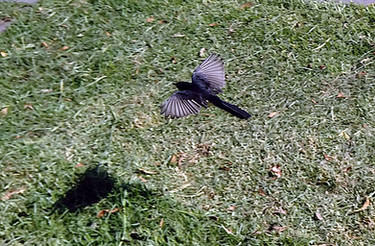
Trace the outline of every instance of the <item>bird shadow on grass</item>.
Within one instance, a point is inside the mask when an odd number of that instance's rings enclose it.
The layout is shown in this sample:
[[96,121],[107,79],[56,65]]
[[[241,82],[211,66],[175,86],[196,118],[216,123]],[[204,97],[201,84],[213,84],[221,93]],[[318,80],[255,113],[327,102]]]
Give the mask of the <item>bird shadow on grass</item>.
[[135,194],[147,197],[153,193],[140,184],[136,184],[124,183],[117,185],[115,178],[110,175],[105,169],[104,165],[100,164],[95,167],[89,168],[79,177],[75,185],[61,196],[54,204],[51,213],[56,212],[62,212],[66,210],[70,212],[75,212],[94,204],[109,196],[110,193],[115,193],[119,190],[126,191],[130,194]]
[[[229,228],[221,216],[204,213],[198,209],[189,208],[158,190],[151,190],[141,183],[135,183],[119,182],[105,170],[105,166],[100,164],[95,167],[89,168],[81,175],[76,184],[56,201],[51,213],[58,211],[58,219],[54,223],[58,224],[62,223],[64,227],[56,226],[60,229],[56,234],[63,233],[68,240],[86,240],[85,235],[90,234],[92,238],[96,237],[95,230],[102,234],[111,235],[108,240],[112,242],[135,243],[150,242],[154,244],[207,245],[211,242],[221,242],[228,245],[236,245],[242,242],[250,243],[273,239],[265,234],[245,236],[235,235]],[[76,232],[76,224],[87,225],[87,230],[84,225]],[[98,207],[86,208],[99,202]],[[278,240],[288,240],[291,238],[285,237]],[[95,211],[96,216],[89,215]],[[294,242],[299,240],[290,239]],[[246,235],[252,232],[248,231]]]
[[69,212],[75,212],[80,209],[89,206],[98,202],[107,196],[113,190],[115,183],[114,178],[110,176],[103,165],[100,164],[95,167],[87,169],[79,178],[75,185],[70,189],[58,200],[54,203],[53,207],[52,212],[59,211],[69,210]]
[[[137,183],[119,182],[113,177],[107,173],[103,164],[88,169],[81,175],[76,184],[54,203],[51,213],[56,213],[58,219],[51,223],[57,223],[56,228],[60,228],[55,234],[64,234],[68,240],[82,240],[87,233],[95,237],[94,227],[103,234],[108,232],[111,236],[110,241],[133,243],[142,241],[146,242],[155,239],[154,244],[163,244],[174,243],[182,245],[190,245],[196,242],[206,244],[207,240],[222,241],[233,241],[238,242],[238,238],[222,232],[226,232],[221,226],[223,222],[217,217],[205,215],[199,211],[185,206],[160,191],[147,188],[143,183]],[[85,231],[85,227],[76,228],[76,224],[83,224],[90,228]],[[99,202],[98,207],[91,206]],[[96,216],[89,215],[95,211]],[[65,226],[60,227],[60,223]],[[121,234],[121,238],[116,237]],[[150,232],[153,232],[151,237]]]

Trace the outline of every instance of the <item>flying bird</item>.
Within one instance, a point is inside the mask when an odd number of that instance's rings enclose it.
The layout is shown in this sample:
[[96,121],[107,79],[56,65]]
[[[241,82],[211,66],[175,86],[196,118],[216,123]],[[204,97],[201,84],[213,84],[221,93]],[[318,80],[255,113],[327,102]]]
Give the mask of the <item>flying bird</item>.
[[208,58],[201,63],[194,71],[192,77],[192,83],[182,82],[174,83],[178,90],[178,91],[172,94],[161,106],[161,113],[167,117],[176,118],[184,117],[192,114],[196,114],[200,111],[201,107],[207,108],[209,102],[218,107],[241,119],[248,119],[251,115],[245,111],[234,105],[220,99],[217,95],[222,92],[222,89],[225,85],[225,72],[223,63],[218,54],[211,54]]

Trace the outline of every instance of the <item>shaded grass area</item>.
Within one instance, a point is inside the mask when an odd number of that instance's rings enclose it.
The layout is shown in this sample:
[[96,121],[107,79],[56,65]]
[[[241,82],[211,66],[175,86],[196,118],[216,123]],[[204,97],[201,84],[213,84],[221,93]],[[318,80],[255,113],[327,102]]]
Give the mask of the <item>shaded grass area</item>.
[[[35,204],[26,204],[25,212],[17,213],[14,219],[16,230],[29,232],[27,236],[18,235],[14,239],[10,234],[5,242],[10,244],[14,243],[52,245],[60,244],[91,245],[105,245],[150,244],[179,244],[188,245],[209,243],[211,239],[218,242],[239,243],[238,239],[225,233],[220,221],[211,219],[206,216],[188,210],[170,198],[164,197],[161,193],[150,190],[140,184],[123,184],[113,191],[113,195],[108,197],[98,207],[90,207],[84,210],[73,213],[56,213],[45,215],[39,213],[44,209]],[[96,215],[100,208],[116,211],[112,213],[104,213],[103,217],[98,218]]]
[[[92,244],[96,245],[123,244],[197,244],[304,245],[335,244],[340,245],[374,243],[374,209],[372,204],[362,212],[350,213],[362,206],[367,196],[372,199],[375,170],[374,108],[375,11],[373,7],[324,4],[296,1],[255,1],[248,7],[232,1],[113,1],[97,1],[43,2],[31,8],[9,3],[0,3],[0,17],[17,19],[6,32],[0,35],[0,94],[0,155],[2,196],[21,187],[26,191],[0,203],[3,214],[0,230],[0,241],[6,244]],[[205,57],[211,52],[219,53],[226,62],[227,83],[222,98],[239,105],[254,116],[248,121],[240,121],[213,107],[202,111],[200,115],[177,120],[166,120],[159,115],[159,106],[174,90],[172,82],[190,79],[192,70],[203,60],[198,54],[202,47],[206,49]],[[51,206],[75,183],[77,172],[76,164],[94,165],[100,162],[106,164],[118,183],[112,195],[98,203],[73,214],[49,214]],[[121,210],[102,219],[95,218],[99,210],[117,208]],[[278,179],[269,171],[277,165],[283,174]],[[278,112],[270,119],[270,112]]]

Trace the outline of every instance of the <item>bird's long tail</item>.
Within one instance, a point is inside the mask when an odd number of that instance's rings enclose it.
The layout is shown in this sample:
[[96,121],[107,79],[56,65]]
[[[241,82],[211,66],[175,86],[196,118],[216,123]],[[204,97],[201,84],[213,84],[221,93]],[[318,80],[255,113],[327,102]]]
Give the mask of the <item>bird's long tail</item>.
[[211,95],[208,100],[216,106],[224,110],[241,119],[248,119],[251,115],[245,111],[234,105],[229,103],[222,100],[218,97],[213,95]]

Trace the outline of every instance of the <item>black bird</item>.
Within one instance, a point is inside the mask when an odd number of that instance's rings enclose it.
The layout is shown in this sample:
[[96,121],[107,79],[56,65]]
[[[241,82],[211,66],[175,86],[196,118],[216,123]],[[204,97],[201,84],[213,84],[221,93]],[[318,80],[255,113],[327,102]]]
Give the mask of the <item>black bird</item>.
[[207,101],[241,119],[248,119],[251,115],[245,111],[236,106],[222,100],[216,95],[222,92],[222,89],[225,85],[225,76],[224,65],[220,58],[217,54],[211,54],[207,59],[194,70],[192,77],[192,83],[184,82],[174,83],[179,90],[173,94],[161,105],[161,114],[174,118],[184,117],[193,114],[197,114],[200,110],[202,106],[206,108],[207,106]]

